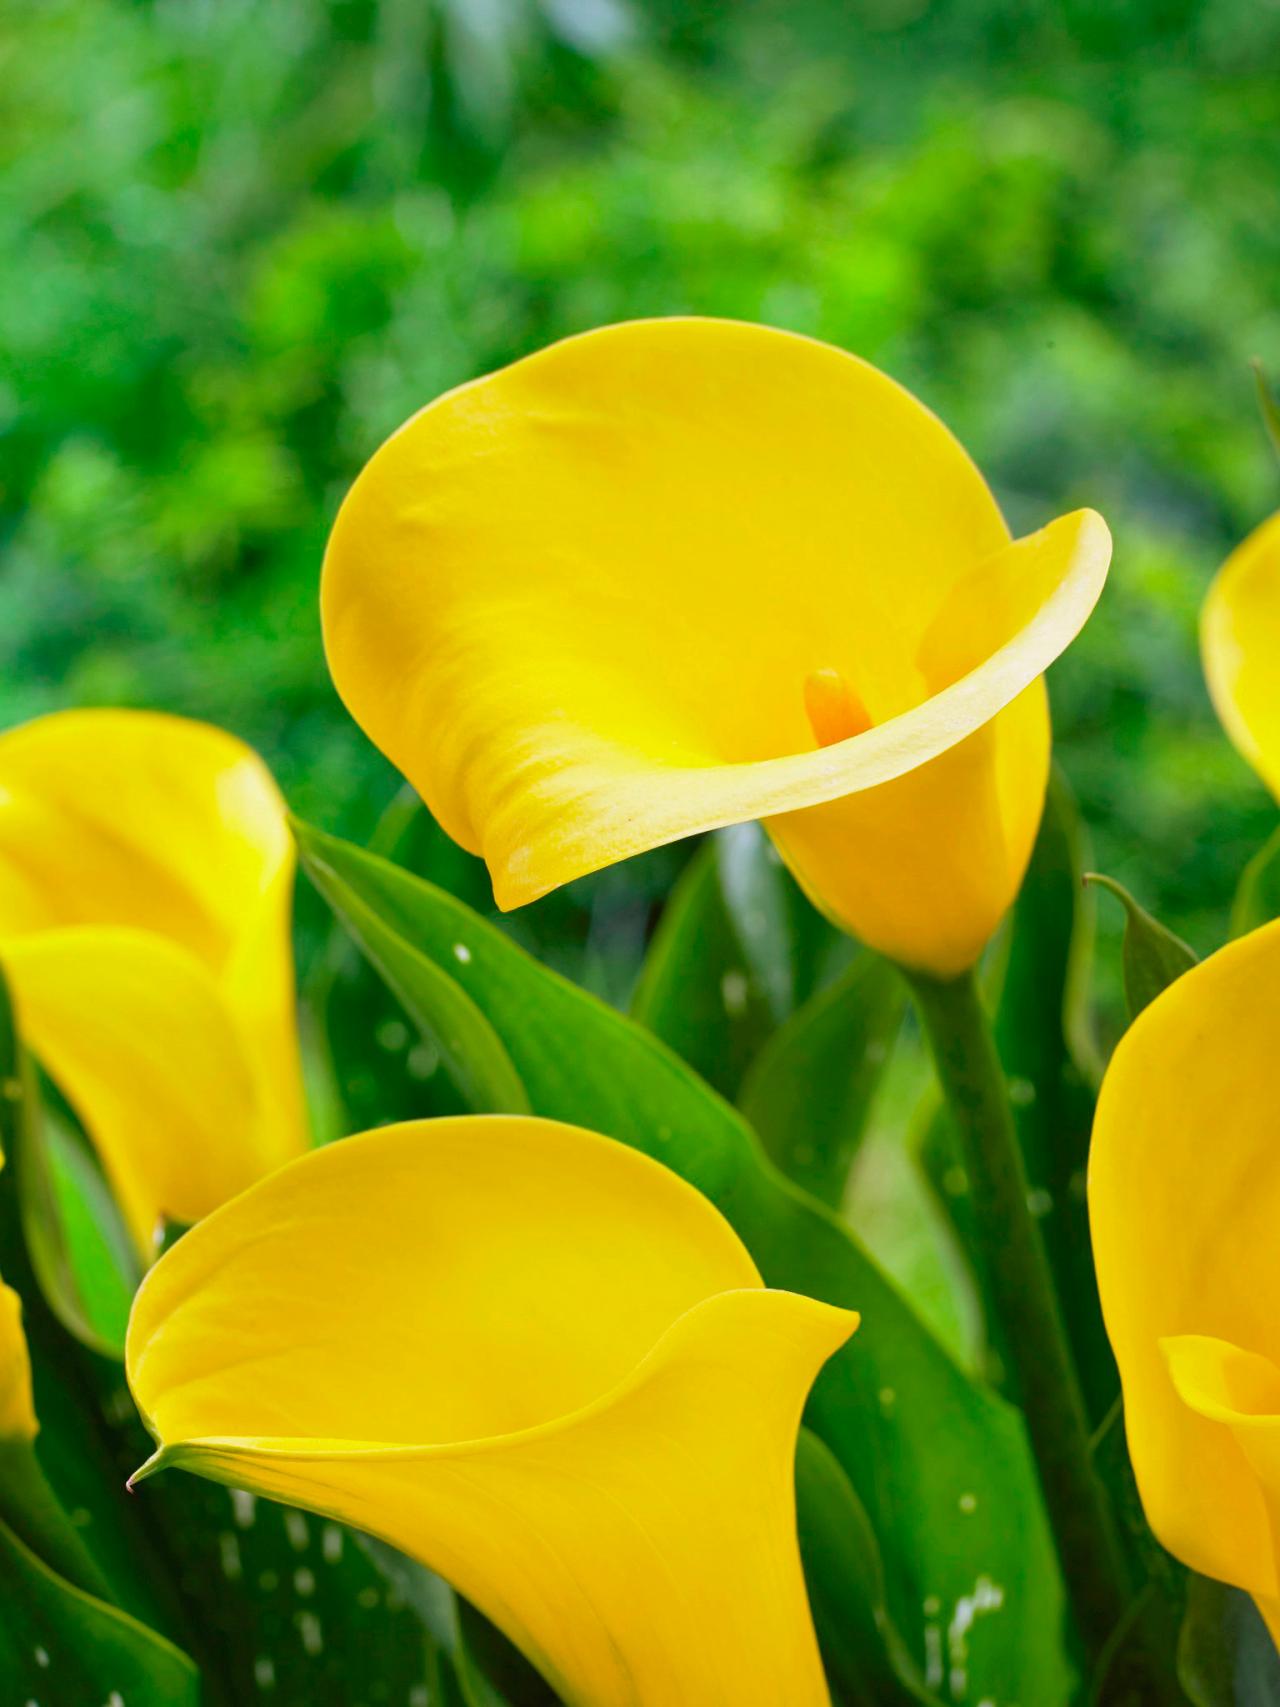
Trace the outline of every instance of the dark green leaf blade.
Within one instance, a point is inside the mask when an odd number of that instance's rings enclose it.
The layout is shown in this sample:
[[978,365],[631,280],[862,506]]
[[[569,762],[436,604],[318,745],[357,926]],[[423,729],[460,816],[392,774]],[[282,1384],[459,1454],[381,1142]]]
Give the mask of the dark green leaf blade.
[[128,1615],[72,1586],[36,1557],[4,1523],[0,1522],[0,1673],[8,1701],[38,1703],[119,1702],[131,1707],[200,1707],[198,1672],[185,1654]]
[[[366,953],[414,1021],[421,1026],[428,1015],[427,1026],[461,1095],[474,1112],[528,1112],[528,1099],[515,1068],[494,1029],[457,980],[420,951],[405,936],[387,928],[379,913],[349,891],[345,903],[359,923],[349,922]],[[330,900],[328,870],[322,858],[309,859],[308,868],[320,893]],[[471,950],[462,938],[451,945],[450,951],[457,964],[464,966]],[[304,849],[311,846],[315,833],[295,821],[292,828]]]
[[1191,1573],[1188,1580],[1186,1607],[1177,1645],[1178,1673],[1194,1707],[1280,1707],[1280,1656],[1252,1599],[1242,1591]]
[[1278,828],[1244,868],[1235,893],[1230,920],[1230,934],[1232,938],[1240,937],[1280,916],[1280,830]]
[[667,902],[645,958],[632,1005],[632,1015],[685,1060],[723,1095],[732,1099],[748,1066],[776,1023],[770,1002],[737,934],[723,896],[716,845],[710,840],[695,855]]
[[798,1533],[814,1619],[827,1674],[841,1707],[932,1707],[935,1703],[892,1620],[886,1604],[884,1573],[879,1547],[866,1512],[833,1455],[817,1436],[802,1428],[797,1444],[796,1471]]
[[1127,910],[1123,946],[1123,976],[1130,1022],[1174,981],[1198,962],[1198,957],[1188,945],[1162,925],[1117,881],[1099,873],[1085,873],[1085,881],[1103,887],[1117,897]]
[[838,1208],[878,1085],[902,1021],[906,994],[899,974],[881,957],[864,952],[835,984],[816,993],[773,1037],[750,1068],[738,1099],[740,1109],[759,1135],[770,1158],[788,1176],[821,1201]]

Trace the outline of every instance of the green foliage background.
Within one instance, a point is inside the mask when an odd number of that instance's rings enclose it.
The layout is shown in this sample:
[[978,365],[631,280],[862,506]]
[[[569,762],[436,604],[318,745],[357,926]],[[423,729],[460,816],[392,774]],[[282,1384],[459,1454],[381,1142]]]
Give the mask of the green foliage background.
[[[265,752],[299,812],[364,839],[395,783],[340,708],[323,667],[314,594],[326,529],[346,484],[384,434],[440,390],[560,335],[622,316],[692,311],[763,319],[836,341],[887,368],[938,410],[971,448],[1019,529],[1082,502],[1103,510],[1117,538],[1112,584],[1084,638],[1052,673],[1060,755],[1093,830],[1097,860],[1201,950],[1219,941],[1235,876],[1274,824],[1274,809],[1217,730],[1199,676],[1194,621],[1208,579],[1228,548],[1280,500],[1280,483],[1254,412],[1248,357],[1280,365],[1279,10],[1248,0],[1066,0],[1011,9],[1003,0],[649,0],[8,0],[0,10],[0,723],[71,703],[154,704],[227,724]],[[587,942],[596,984],[624,989],[651,906],[678,854],[588,883],[549,917],[544,935]],[[1100,909],[1113,944],[1120,911]]]

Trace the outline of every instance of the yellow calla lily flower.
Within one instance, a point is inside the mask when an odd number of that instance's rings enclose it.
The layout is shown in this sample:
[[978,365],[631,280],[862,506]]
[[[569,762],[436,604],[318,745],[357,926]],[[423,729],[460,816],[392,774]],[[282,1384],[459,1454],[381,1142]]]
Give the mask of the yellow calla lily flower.
[[210,726],[164,715],[92,709],[51,715],[0,735],[0,951],[26,1038],[90,1132],[139,1247],[145,1252],[160,1214],[191,1222],[299,1151],[307,1144],[297,1044],[290,925],[294,856],[282,799],[261,760],[238,740]]
[[1280,1161],[1274,1116],[1275,1017],[1280,1011],[1280,929],[1277,922],[1234,942],[1182,976],[1144,1010],[1121,1042],[1107,1071],[1098,1107],[1089,1166],[1089,1206],[1103,1312],[1122,1378],[1129,1448],[1148,1520],[1162,1544],[1193,1569],[1249,1591],[1280,1640],[1280,1274],[1275,1261],[1276,1227],[1280,1222]]
[[1105,523],[1085,510],[1013,542],[982,476],[940,422],[903,389],[862,361],[821,343],[761,326],[676,318],[612,326],[568,340],[437,400],[391,437],[361,475],[340,511],[326,557],[321,608],[333,680],[355,719],[411,781],[450,836],[488,862],[500,907],[519,906],[568,880],[681,836],[760,818],[812,899],[838,923],[903,964],[945,976],[972,965],[1019,886],[1042,809],[1050,747],[1043,672],[1082,627],[1102,588],[1111,549]]
[[1280,516],[1278,512],[1249,536],[1228,559],[1216,577],[1205,600],[1201,620],[1202,659],[1215,711],[1235,747],[1280,800]]
[[30,1358],[22,1321],[22,1303],[14,1291],[0,1282],[0,1446],[10,1442],[30,1443],[35,1438],[38,1428],[34,1407]]
[[794,1451],[801,1410],[818,1368],[853,1332],[857,1316],[794,1294],[766,1290],[747,1252],[719,1213],[686,1182],[639,1152],[590,1132],[530,1117],[477,1116],[389,1127],[315,1152],[249,1190],[182,1238],[148,1275],[135,1300],[125,1356],[132,1393],[162,1449],[146,1470],[168,1463],[321,1512],[379,1535],[440,1572],[506,1631],[574,1707],[823,1707],[828,1698],[805,1594],[794,1525]]

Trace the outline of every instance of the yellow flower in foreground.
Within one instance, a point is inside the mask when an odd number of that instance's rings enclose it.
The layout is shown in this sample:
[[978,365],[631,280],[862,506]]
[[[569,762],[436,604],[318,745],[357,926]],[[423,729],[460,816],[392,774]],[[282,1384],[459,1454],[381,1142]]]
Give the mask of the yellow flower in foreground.
[[1280,800],[1280,516],[1278,512],[1246,539],[1228,559],[1213,582],[1202,611],[1201,636],[1203,662],[1210,692],[1218,716],[1236,748]]
[[0,1282],[0,1447],[15,1441],[28,1443],[34,1439],[38,1428],[34,1410],[30,1359],[22,1321],[22,1303],[14,1291]]
[[96,710],[50,715],[0,736],[0,960],[12,985],[25,1037],[91,1134],[139,1247],[146,1251],[159,1214],[191,1222],[303,1148],[306,1138],[297,1045],[290,926],[294,858],[282,800],[262,761],[236,739],[207,725],[142,712]]
[[827,1701],[796,1545],[792,1462],[801,1409],[819,1367],[856,1327],[856,1316],[798,1295],[766,1290],[749,1256],[720,1214],[688,1184],[641,1153],[587,1131],[532,1118],[476,1116],[389,1127],[315,1152],[250,1190],[183,1237],[149,1274],[137,1296],[126,1346],[129,1385],[162,1450],[146,1469],[169,1463],[334,1516],[386,1539],[440,1572],[506,1631],[574,1707],[818,1707]]
[[1276,1261],[1280,1182],[1275,1066],[1280,994],[1279,922],[1238,940],[1182,976],[1142,1013],[1118,1047],[1102,1086],[1089,1165],[1089,1205],[1104,1316],[1122,1378],[1130,1451],[1148,1519],[1164,1546],[1194,1569],[1249,1591],[1280,1639],[1280,1582],[1276,1523],[1280,1516],[1280,1265]]
[[488,862],[500,907],[521,905],[569,879],[694,832],[761,818],[802,885],[836,922],[904,964],[945,975],[972,965],[1019,887],[1042,807],[1050,747],[1043,672],[1084,624],[1104,582],[1111,542],[1101,518],[1082,510],[1014,543],[977,469],[934,415],[873,367],[819,342],[754,325],[681,318],[613,326],[569,340],[441,398],[405,425],[373,458],[341,508],[326,558],[322,603],[327,654],[337,688],[359,724],[414,784],[447,832]]

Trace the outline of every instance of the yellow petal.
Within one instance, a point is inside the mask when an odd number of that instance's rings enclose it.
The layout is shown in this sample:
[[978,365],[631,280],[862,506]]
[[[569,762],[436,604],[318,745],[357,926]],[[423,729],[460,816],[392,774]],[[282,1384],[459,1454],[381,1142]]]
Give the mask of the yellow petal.
[[29,1442],[35,1438],[38,1426],[34,1410],[29,1352],[22,1324],[22,1307],[18,1294],[0,1282],[0,1445],[13,1441]]
[[230,1009],[218,985],[194,954],[142,930],[80,927],[45,931],[9,941],[0,951],[13,991],[22,1033],[90,1133],[122,1210],[142,1253],[147,1254],[160,1216],[192,1223],[296,1153],[296,1144],[261,1099]]
[[[936,418],[877,370],[831,347],[763,327],[677,319],[616,326],[567,341],[436,401],[376,454],[342,507],[327,554],[322,599],[327,653],[337,687],[360,725],[412,781],[450,835],[488,861],[500,906],[516,906],[571,878],[677,837],[747,819],[785,817],[780,841],[825,909],[876,946],[939,971],[1010,902],[1042,805],[1049,725],[1037,679],[1085,622],[1105,578],[1110,539],[1100,519],[1083,511],[1013,545],[982,477]],[[928,924],[904,935],[898,783],[989,725],[992,732],[956,770],[944,765],[912,804],[916,841],[929,847]],[[828,850],[852,831],[863,840],[852,880]],[[865,812],[824,825],[815,809],[857,795]],[[872,868],[889,904],[864,899],[863,876]],[[975,905],[969,870],[994,856]]]
[[1235,746],[1280,800],[1280,516],[1278,512],[1244,541],[1225,563],[1211,586],[1202,611],[1201,630],[1202,657],[1210,693],[1221,722]]
[[190,1232],[151,1272],[136,1300],[126,1353],[131,1387],[167,1461],[334,1516],[382,1536],[446,1575],[534,1658],[567,1702],[592,1707],[823,1706],[827,1699],[799,1567],[793,1501],[794,1447],[802,1405],[818,1368],[856,1326],[855,1316],[791,1294],[768,1292],[727,1222],[687,1184],[638,1152],[591,1133],[525,1117],[477,1117],[392,1127],[315,1153],[255,1187]]
[[[1242,938],[1187,972],[1142,1013],[1117,1048],[1100,1093],[1089,1167],[1089,1200],[1094,1249],[1104,1314],[1122,1378],[1130,1453],[1148,1518],[1161,1542],[1192,1568],[1246,1589],[1263,1602],[1278,1593],[1268,1487],[1207,1399],[1215,1392],[1241,1410],[1257,1406],[1269,1364],[1280,1362],[1280,1273],[1275,1262],[1275,1227],[1280,1224],[1280,1160],[1275,1125],[1275,1016],[1280,1010],[1280,927],[1277,923]],[[1212,1341],[1237,1349],[1229,1358]],[[1161,1343],[1173,1342],[1168,1363]]]
[[[306,1137],[297,1042],[290,925],[294,859],[283,802],[263,762],[239,741],[207,725],[150,713],[93,710],[44,717],[0,736],[0,951],[9,962],[19,947],[32,978],[37,944],[53,931],[104,929],[109,935],[86,966],[79,996],[70,987],[60,1000],[42,986],[38,1053],[66,1058],[94,1053],[110,1033],[123,1048],[128,1016],[122,1001],[89,1037],[53,1035],[64,1011],[69,1022],[93,987],[112,1006],[106,978],[109,963],[127,986],[139,1020],[154,1018],[154,1050],[173,1054],[148,1070],[158,1086],[191,1051],[211,1073],[214,1034],[229,1084],[204,1120],[173,1129],[170,1142],[196,1168],[187,1191],[176,1191],[174,1169],[164,1169],[149,1189],[114,1140],[95,1130],[100,1117],[123,1139],[135,1113],[140,1155],[152,1142],[141,1131],[159,1124],[137,1098],[130,1113],[127,1074],[112,1075],[105,1056],[93,1075],[112,1107],[102,1114],[89,1104],[83,1074],[77,1087],[82,1114],[119,1177],[132,1176],[130,1212],[135,1221],[147,1199],[181,1215],[178,1199],[208,1203],[209,1168],[200,1160],[215,1117],[226,1113],[245,1073],[252,1079],[257,1140],[265,1145],[256,1174],[304,1148]],[[210,1038],[178,1046],[179,1012],[212,1013]],[[172,949],[154,989],[143,989],[155,969],[146,940]],[[164,1024],[162,991],[175,979],[173,1020]],[[226,1131],[220,1141],[237,1153],[250,1134]],[[227,1164],[228,1175],[245,1183],[242,1155]],[[140,1030],[128,1054],[136,1056],[149,1039]],[[130,942],[142,958],[127,966]]]
[[1273,1569],[1270,1580],[1240,1585],[1250,1587],[1275,1640],[1280,1641],[1280,1596],[1277,1592],[1277,1544],[1280,1540],[1280,1369],[1269,1358],[1211,1337],[1186,1335],[1167,1339],[1161,1343],[1173,1384],[1185,1404],[1220,1430],[1220,1450],[1227,1456],[1237,1449],[1256,1479],[1272,1537]]

